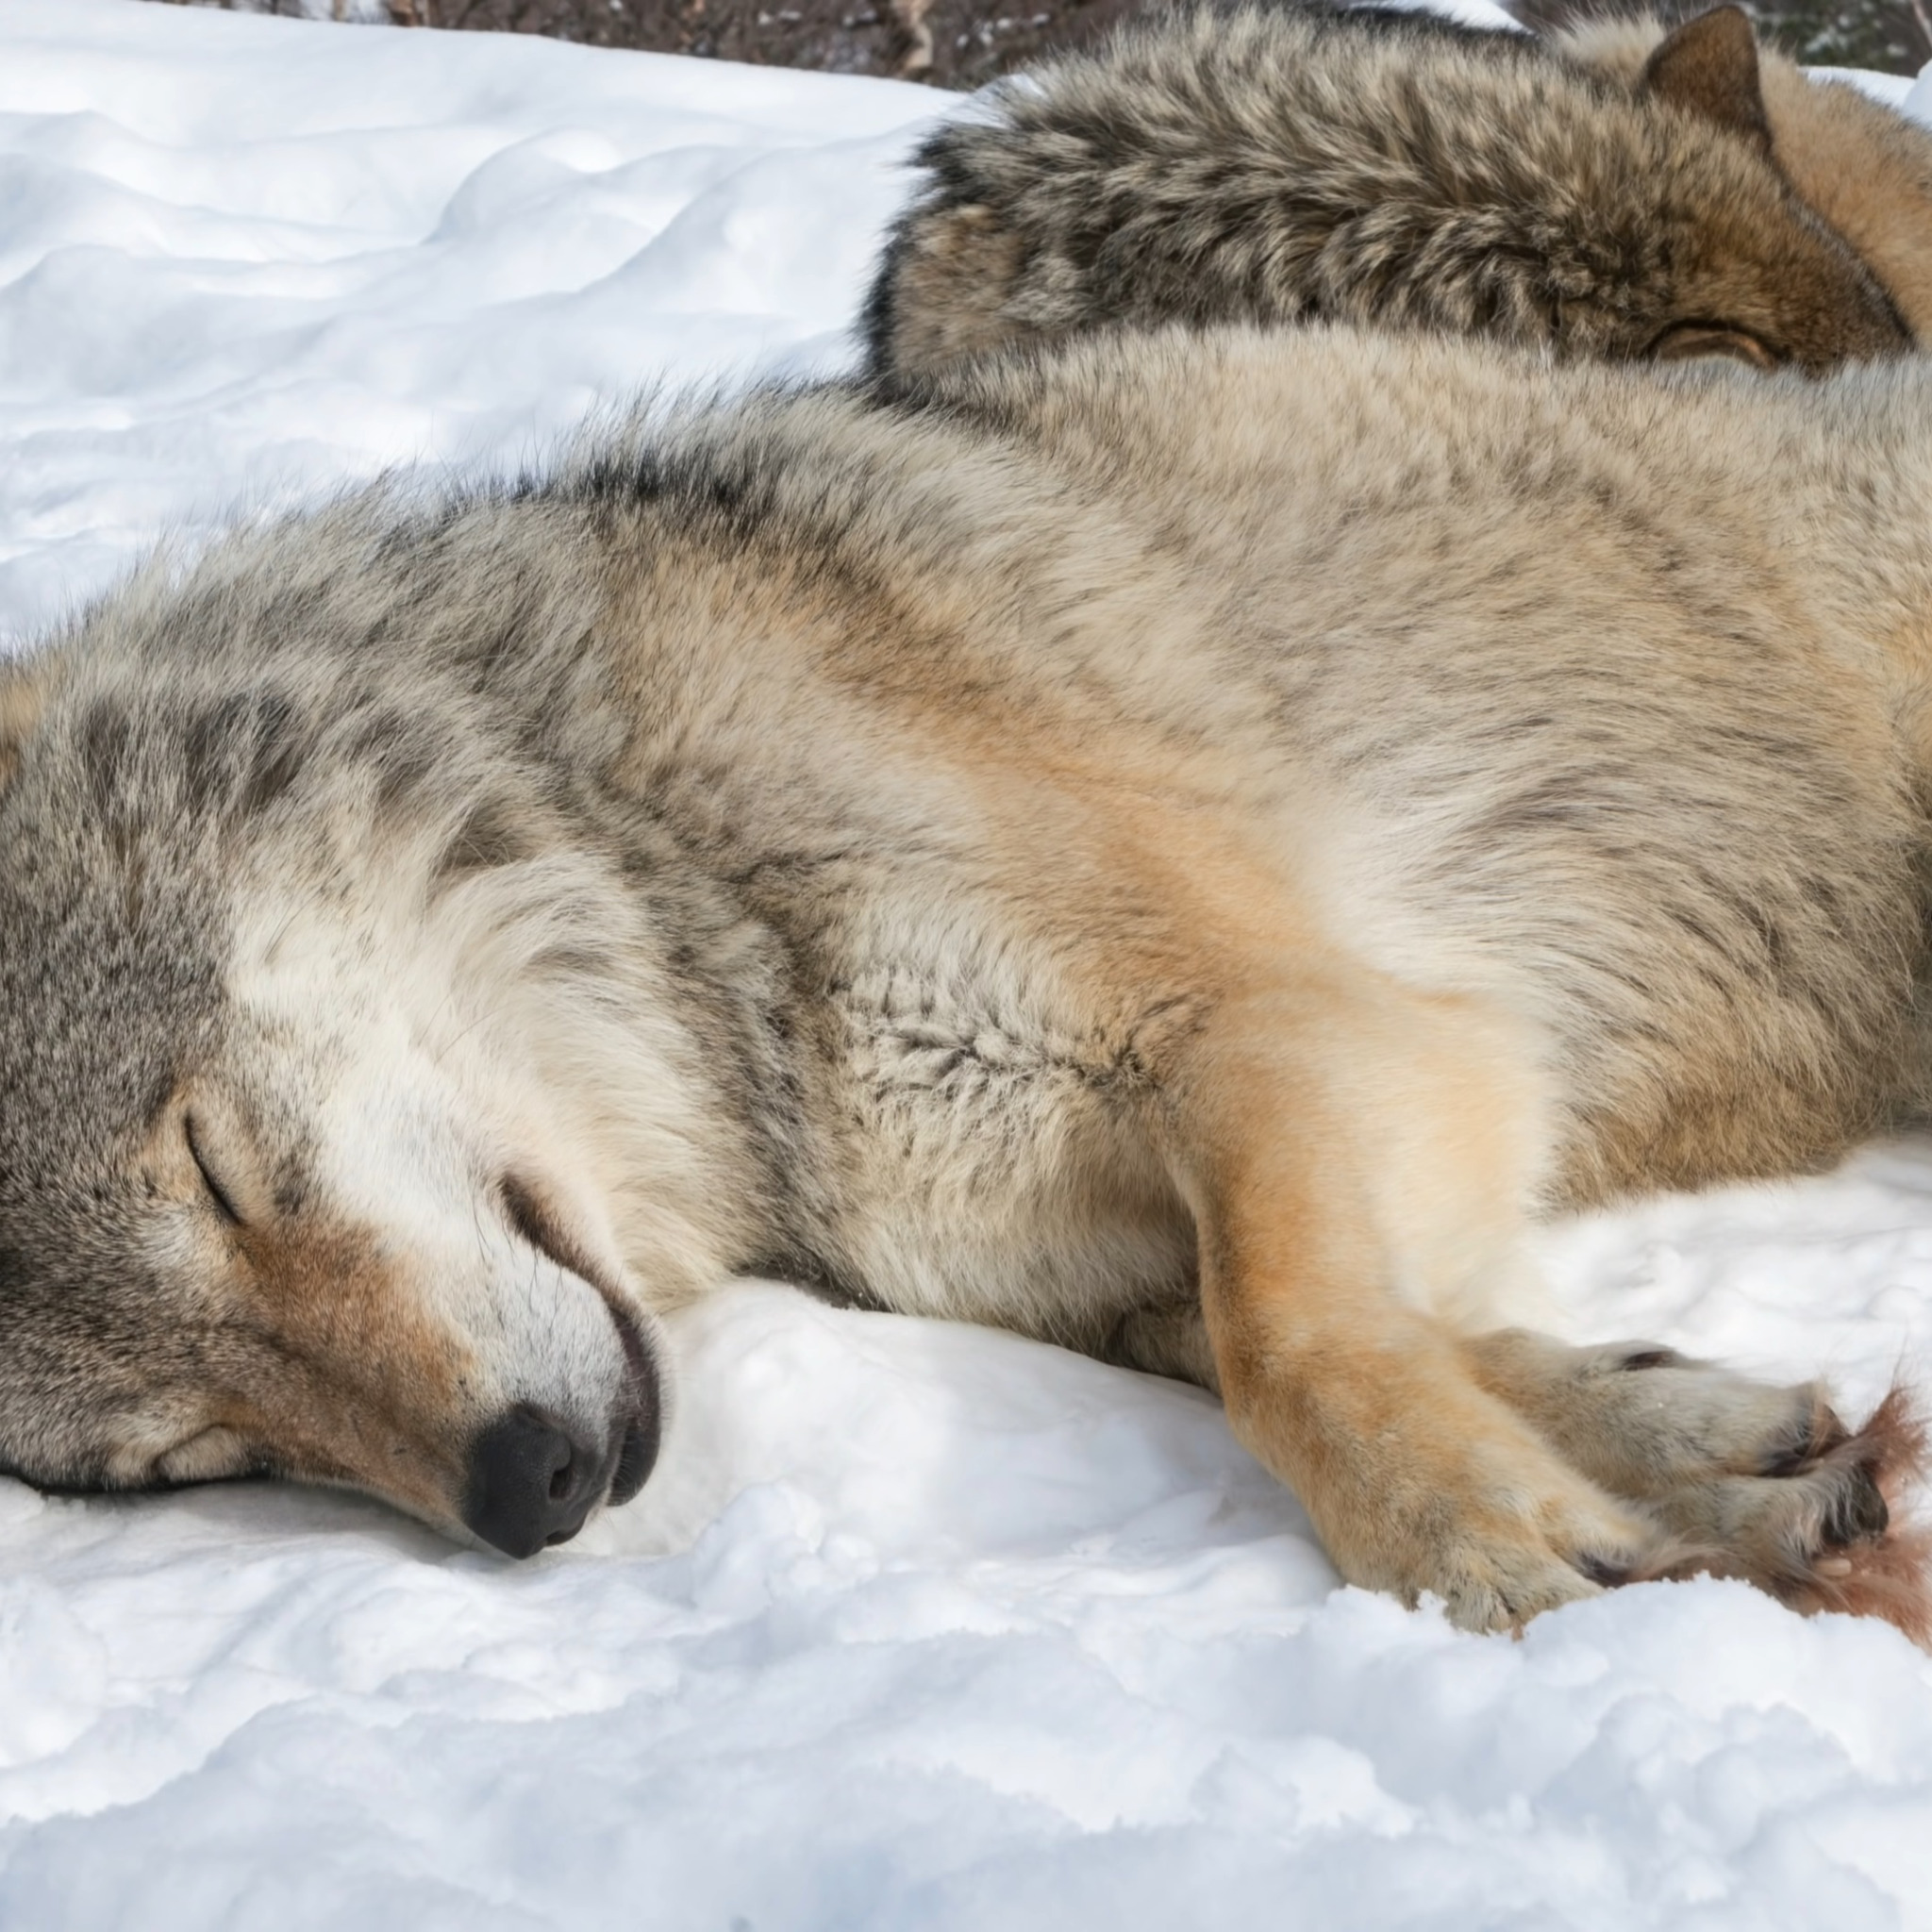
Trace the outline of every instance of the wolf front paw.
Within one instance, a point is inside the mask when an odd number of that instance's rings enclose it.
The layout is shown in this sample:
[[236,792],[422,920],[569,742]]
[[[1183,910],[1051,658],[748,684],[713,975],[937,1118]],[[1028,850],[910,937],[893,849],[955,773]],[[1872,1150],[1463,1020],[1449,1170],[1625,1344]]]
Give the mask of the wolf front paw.
[[1518,1630],[1533,1617],[1637,1578],[1665,1574],[1681,1553],[1673,1537],[1648,1511],[1612,1498],[1536,1448],[1501,1464],[1487,1443],[1473,1458],[1439,1457],[1426,1491],[1399,1483],[1357,1520],[1347,1524],[1320,1524],[1332,1556],[1349,1580],[1391,1591],[1412,1605],[1427,1595],[1439,1598],[1455,1624],[1473,1631]]
[[1602,1512],[1565,1510],[1536,1525],[1468,1524],[1429,1562],[1427,1583],[1405,1587],[1398,1592],[1412,1603],[1424,1592],[1441,1597],[1451,1623],[1472,1631],[1518,1631],[1536,1614],[1591,1597],[1638,1577],[1662,1574],[1678,1553],[1640,1513],[1612,1509]]

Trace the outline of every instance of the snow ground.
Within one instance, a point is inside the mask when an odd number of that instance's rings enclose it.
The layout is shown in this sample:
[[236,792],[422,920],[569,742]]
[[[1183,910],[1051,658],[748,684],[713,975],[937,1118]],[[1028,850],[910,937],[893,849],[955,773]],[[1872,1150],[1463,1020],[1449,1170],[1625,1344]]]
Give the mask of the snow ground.
[[[1932,1663],[1883,1625],[1795,1618],[1736,1584],[1644,1586],[1538,1621],[1521,1642],[1472,1638],[1337,1584],[1294,1504],[1249,1464],[1205,1397],[994,1333],[824,1308],[787,1291],[747,1285],[680,1326],[685,1400],[662,1472],[637,1504],[526,1567],[459,1551],[358,1500],[252,1486],[120,1502],[49,1500],[0,1479],[0,1927],[708,1929],[1296,1927],[1932,1927]],[[482,38],[350,30],[111,0],[0,1],[0,629],[23,637],[155,541],[395,462],[517,461],[594,406],[642,383],[835,362],[909,140],[947,102],[914,88]],[[1579,1334],[1644,1334],[1792,1378],[1826,1366],[1856,1404],[1932,1363],[1932,1147],[1874,1148],[1830,1180],[1657,1205],[1553,1234],[1551,1272]]]

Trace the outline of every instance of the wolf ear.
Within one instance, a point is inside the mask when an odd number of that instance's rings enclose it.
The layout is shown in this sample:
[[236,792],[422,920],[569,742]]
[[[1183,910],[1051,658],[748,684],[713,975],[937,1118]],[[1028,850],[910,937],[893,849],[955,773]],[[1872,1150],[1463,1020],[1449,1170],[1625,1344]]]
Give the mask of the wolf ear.
[[1690,110],[1750,141],[1768,157],[1772,148],[1772,134],[1761,90],[1756,34],[1748,17],[1739,6],[1726,5],[1704,13],[1678,26],[1655,48],[1643,68],[1640,87],[1657,98]]
[[4,792],[10,785],[20,766],[25,741],[43,710],[55,680],[55,661],[51,656],[42,656],[30,663],[0,661],[0,792]]

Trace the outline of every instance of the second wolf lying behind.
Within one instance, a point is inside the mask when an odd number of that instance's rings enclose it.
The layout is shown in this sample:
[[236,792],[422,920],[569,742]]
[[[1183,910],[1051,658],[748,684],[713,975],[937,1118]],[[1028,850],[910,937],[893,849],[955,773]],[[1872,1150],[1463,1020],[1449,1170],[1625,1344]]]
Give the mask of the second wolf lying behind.
[[992,1322],[1098,1350],[1197,1307],[1235,1430],[1302,1499],[1344,1575],[1497,1627],[1635,1575],[1711,1564],[1805,1604],[1874,1607],[1924,1628],[1919,1546],[1883,1530],[1909,1441],[1894,1409],[1850,1437],[1813,1389],[1772,1390],[1642,1345],[1578,1350],[1499,1325],[1530,1295],[1526,1228],[1555,1207],[1825,1162],[1919,1097],[1932,734],[1932,366],[1910,361],[1759,388],[1541,366],[1469,345],[1303,331],[1094,340],[1055,358],[962,372],[910,404],[832,387],[643,425],[551,480],[411,508],[376,493],[227,542],[179,579],[158,565],[0,686],[0,1463],[44,1484],[124,1487],[258,1469],[352,1485],[525,1555],[649,1474],[667,1365],[657,1314],[748,1268],[809,1268],[894,1308]]
[[1008,82],[930,135],[917,153],[922,185],[890,237],[862,321],[872,372],[902,376],[1008,347],[1040,346],[1108,325],[1348,322],[1481,335],[1574,357],[1676,359],[1711,355],[1812,370],[1907,348],[1932,311],[1932,138],[1841,87],[1814,85],[1780,56],[1761,56],[1745,14],[1726,6],[1666,34],[1654,21],[1600,24],[1552,46],[1520,34],[1474,31],[1431,17],[1240,6],[1124,29],[1108,45]]

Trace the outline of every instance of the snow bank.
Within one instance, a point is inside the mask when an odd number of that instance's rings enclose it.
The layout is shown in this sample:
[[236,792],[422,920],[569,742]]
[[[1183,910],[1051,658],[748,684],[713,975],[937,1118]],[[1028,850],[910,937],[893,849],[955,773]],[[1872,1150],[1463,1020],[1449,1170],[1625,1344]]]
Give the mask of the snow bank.
[[[1520,1642],[1470,1638],[1337,1584],[1295,1505],[1245,1458],[1205,1397],[994,1333],[824,1308],[784,1290],[745,1286],[680,1325],[685,1394],[663,1473],[637,1504],[526,1567],[457,1550],[357,1500],[252,1486],[122,1502],[49,1500],[0,1480],[0,1926],[28,1928],[1024,1928],[1932,1926],[1932,1664],[1883,1625],[1792,1617],[1738,1585],[1651,1585],[1541,1619]],[[496,40],[332,28],[105,0],[0,0],[0,624],[25,633],[155,538],[398,462],[513,461],[633,385],[836,361],[907,144],[946,101],[912,88]],[[1825,1364],[1857,1400],[1932,1360],[1932,1150],[1876,1148],[1828,1181],[1661,1204],[1552,1235],[1551,1271],[1580,1334],[1645,1334],[1790,1377]]]
[[882,229],[905,189],[896,162],[949,98],[908,85],[587,49],[527,38],[324,25],[107,0],[6,0],[0,7],[0,423],[10,455],[0,474],[0,633],[16,637],[108,581],[163,530],[195,534],[230,516],[239,501],[272,504],[399,462],[507,460],[544,449],[591,408],[644,385],[774,368],[818,368],[849,353],[846,333]]

